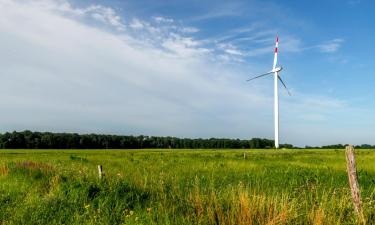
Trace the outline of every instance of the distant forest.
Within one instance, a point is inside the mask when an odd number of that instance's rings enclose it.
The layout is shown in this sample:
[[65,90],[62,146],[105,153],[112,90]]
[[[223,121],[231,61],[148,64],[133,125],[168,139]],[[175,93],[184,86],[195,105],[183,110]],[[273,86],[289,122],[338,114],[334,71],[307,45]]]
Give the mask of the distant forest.
[[[62,133],[40,132],[34,132],[26,130],[21,132],[7,132],[0,135],[0,148],[5,149],[132,149],[155,148],[188,149],[265,149],[274,148],[274,141],[269,139],[255,138],[247,140],[222,138],[198,139],[172,137],[138,136],[126,136],[114,135],[92,134]],[[306,148],[344,149],[345,145],[339,144],[337,145],[332,145],[317,147],[306,146]],[[279,148],[297,148],[290,144],[281,144]],[[356,148],[375,148],[375,146],[365,145],[356,146]]]
[[[26,130],[21,132],[9,132],[0,134],[0,148],[5,149],[131,149],[154,148],[188,149],[244,149],[255,148],[259,149],[272,148],[274,147],[274,141],[272,140],[258,138],[254,138],[250,140],[230,139],[223,138],[197,139],[171,137],[139,136],[126,136],[114,135],[92,134],[61,133],[41,132],[34,132]],[[293,146],[288,144],[280,145],[283,148],[293,148]]]

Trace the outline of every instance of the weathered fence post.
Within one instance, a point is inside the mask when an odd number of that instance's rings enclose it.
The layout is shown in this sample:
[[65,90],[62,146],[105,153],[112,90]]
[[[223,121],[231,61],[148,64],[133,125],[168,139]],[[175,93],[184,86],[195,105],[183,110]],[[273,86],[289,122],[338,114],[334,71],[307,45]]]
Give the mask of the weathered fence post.
[[247,153],[245,151],[243,154],[243,158],[246,159],[247,155]]
[[103,170],[102,165],[98,165],[98,173],[99,179],[102,179],[103,175]]
[[357,178],[357,174],[355,158],[354,148],[351,144],[346,147],[345,155],[346,153],[347,170],[350,188],[351,190],[352,198],[355,211],[360,221],[364,224],[365,222],[361,204],[362,204],[358,180]]

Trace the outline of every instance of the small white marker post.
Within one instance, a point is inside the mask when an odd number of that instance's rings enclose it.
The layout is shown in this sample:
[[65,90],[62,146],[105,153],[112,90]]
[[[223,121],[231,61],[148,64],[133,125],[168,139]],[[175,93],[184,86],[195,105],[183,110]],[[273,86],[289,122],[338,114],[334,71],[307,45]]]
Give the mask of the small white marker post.
[[99,179],[102,179],[103,175],[103,170],[102,165],[98,165],[98,173]]

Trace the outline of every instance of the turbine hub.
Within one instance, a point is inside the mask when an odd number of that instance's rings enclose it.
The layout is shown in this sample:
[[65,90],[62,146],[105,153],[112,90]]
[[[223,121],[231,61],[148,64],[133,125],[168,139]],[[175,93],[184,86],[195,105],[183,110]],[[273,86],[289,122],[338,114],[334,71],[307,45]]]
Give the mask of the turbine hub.
[[272,71],[274,72],[278,72],[282,71],[283,68],[280,66],[281,67],[277,67]]

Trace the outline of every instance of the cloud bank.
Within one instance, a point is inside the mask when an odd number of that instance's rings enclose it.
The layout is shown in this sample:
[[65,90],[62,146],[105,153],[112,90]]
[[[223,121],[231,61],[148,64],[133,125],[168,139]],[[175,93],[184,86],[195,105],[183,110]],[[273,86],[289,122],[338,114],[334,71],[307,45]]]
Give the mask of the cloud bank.
[[[112,8],[99,5],[90,5],[84,8],[78,8],[63,0],[56,1],[48,0],[35,1],[13,0],[0,0],[0,12],[2,16],[0,23],[0,62],[2,86],[0,90],[0,100],[2,104],[2,115],[0,119],[3,131],[28,129],[46,131],[91,132],[123,134],[167,135],[183,137],[222,137],[241,138],[262,137],[273,138],[272,82],[266,79],[250,85],[244,82],[247,73],[264,69],[255,67],[250,71],[245,71],[239,66],[226,64],[225,56],[242,56],[245,52],[227,43],[211,47],[204,42],[188,35],[199,32],[199,28],[177,25],[172,18],[154,17],[147,21],[136,18],[126,22]],[[282,142],[290,142],[294,144],[313,142],[317,139],[301,138],[296,130],[302,122],[328,119],[332,111],[342,109],[345,104],[338,100],[327,98],[300,95],[299,99],[282,100]],[[308,116],[295,116],[308,111]],[[327,47],[326,51],[332,51],[333,47]],[[290,43],[294,46],[299,43]]]
[[[1,58],[3,85],[1,97],[7,112],[5,123],[16,128],[57,129],[91,131],[106,131],[147,133],[165,135],[180,135],[197,136],[205,134],[226,135],[230,132],[217,130],[221,117],[231,117],[232,112],[238,114],[239,108],[249,111],[252,107],[240,106],[244,103],[249,106],[263,102],[266,98],[239,89],[229,80],[233,75],[219,67],[210,65],[207,49],[200,48],[198,43],[188,37],[184,37],[173,33],[165,37],[162,31],[145,24],[146,32],[137,40],[126,32],[115,34],[84,23],[82,16],[93,9],[104,8],[98,6],[81,9],[73,8],[65,2],[44,1],[44,4],[39,4],[1,0],[0,10],[6,20],[2,20],[0,27],[3,34],[1,44],[4,51]],[[102,22],[108,21],[117,28],[120,23],[112,10],[95,11],[95,19],[113,17]],[[147,40],[150,31],[159,36],[156,39],[161,41],[161,49],[151,45],[155,40]],[[157,23],[171,22],[157,17]]]

